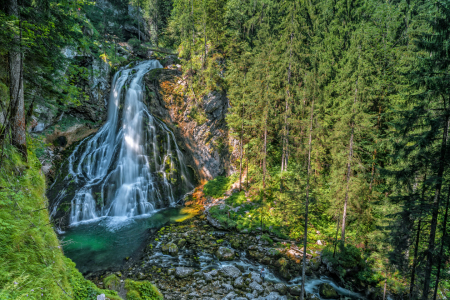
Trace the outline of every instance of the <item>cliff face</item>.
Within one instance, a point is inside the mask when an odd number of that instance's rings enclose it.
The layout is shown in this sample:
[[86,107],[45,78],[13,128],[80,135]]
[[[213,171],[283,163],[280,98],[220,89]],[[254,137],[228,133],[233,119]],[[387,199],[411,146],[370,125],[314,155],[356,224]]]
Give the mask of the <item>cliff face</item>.
[[145,80],[147,92],[147,104],[151,112],[166,123],[173,131],[188,160],[188,165],[196,172],[199,181],[211,179],[219,175],[228,175],[234,172],[235,168],[230,162],[234,161],[238,154],[238,141],[232,138],[229,134],[225,118],[227,113],[229,103],[225,93],[212,92],[202,99],[190,99],[182,94],[186,87],[186,82],[181,73],[175,65],[169,65],[167,69],[153,71],[146,75]]

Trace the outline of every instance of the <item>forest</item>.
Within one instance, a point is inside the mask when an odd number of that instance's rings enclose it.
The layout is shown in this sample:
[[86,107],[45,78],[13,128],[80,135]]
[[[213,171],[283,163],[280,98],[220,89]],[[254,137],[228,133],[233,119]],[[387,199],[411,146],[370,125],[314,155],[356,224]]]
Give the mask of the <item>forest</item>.
[[[205,99],[215,92],[226,95],[228,138],[218,139],[214,146],[218,154],[229,153],[232,171],[199,183],[204,198],[218,198],[234,184],[237,190],[226,202],[234,207],[250,201],[255,204],[244,209],[256,218],[247,220],[232,211],[210,210],[210,214],[228,226],[241,230],[257,227],[259,231],[295,242],[303,253],[319,250],[337,269],[335,277],[379,288],[378,299],[446,299],[450,296],[449,249],[450,161],[449,128],[450,114],[450,1],[444,0],[129,0],[86,1],[82,0],[7,0],[0,4],[0,180],[0,284],[0,299],[21,299],[26,296],[14,288],[17,281],[31,288],[37,279],[50,286],[50,299],[61,299],[73,290],[76,299],[91,299],[89,292],[98,288],[82,277],[59,249],[57,236],[49,224],[45,191],[53,182],[41,174],[43,149],[50,146],[32,131],[36,107],[53,107],[60,120],[90,98],[82,84],[95,75],[87,57],[93,57],[106,64],[113,74],[132,61],[143,61],[138,53],[152,51],[151,58],[165,61],[168,54],[174,56],[183,86],[179,91],[185,102],[183,109],[197,126],[209,126]],[[352,276],[342,262],[354,257],[360,269]],[[301,259],[302,291],[299,300],[304,298],[307,259]],[[126,58],[120,51],[130,44],[135,54]],[[88,121],[99,126],[106,121],[98,117]],[[58,262],[55,270],[48,263],[54,258]],[[43,207],[42,215],[30,214]],[[52,279],[56,271],[61,279]]]

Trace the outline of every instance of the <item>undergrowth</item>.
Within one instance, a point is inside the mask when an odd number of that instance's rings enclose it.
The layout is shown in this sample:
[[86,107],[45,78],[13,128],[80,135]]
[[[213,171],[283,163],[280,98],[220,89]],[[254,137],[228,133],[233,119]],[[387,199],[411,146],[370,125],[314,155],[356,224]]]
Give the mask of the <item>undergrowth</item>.
[[65,257],[60,244],[50,222],[47,209],[48,203],[45,197],[45,184],[44,177],[40,171],[41,165],[35,154],[36,146],[29,140],[28,162],[24,162],[14,148],[8,145],[5,146],[3,161],[0,172],[0,299],[75,299],[79,300],[90,299],[96,299],[96,295],[104,293],[111,299],[121,299],[113,292],[99,289],[92,283],[84,279],[71,260]]
[[164,298],[161,292],[151,283],[147,281],[135,281],[128,279],[125,282],[125,288],[128,292],[127,293],[127,300],[163,300]]

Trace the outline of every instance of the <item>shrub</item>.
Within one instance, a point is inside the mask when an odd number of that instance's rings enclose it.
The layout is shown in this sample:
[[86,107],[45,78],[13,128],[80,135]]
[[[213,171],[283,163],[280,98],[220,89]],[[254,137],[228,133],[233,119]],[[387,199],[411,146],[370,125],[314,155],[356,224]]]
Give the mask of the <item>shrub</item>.
[[231,182],[230,177],[218,176],[215,179],[208,181],[205,185],[203,189],[204,194],[207,196],[216,197],[214,198],[220,197],[229,189],[232,183]]
[[136,300],[164,300],[162,293],[151,283],[147,281],[135,281],[127,279],[125,282],[125,288],[127,291],[127,299]]

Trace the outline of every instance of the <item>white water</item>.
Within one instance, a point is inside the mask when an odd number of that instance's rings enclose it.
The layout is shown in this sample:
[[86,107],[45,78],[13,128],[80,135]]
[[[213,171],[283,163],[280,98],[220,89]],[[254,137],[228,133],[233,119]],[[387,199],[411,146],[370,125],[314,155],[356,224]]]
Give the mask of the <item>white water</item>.
[[[78,145],[69,158],[69,174],[67,180],[73,180],[77,183],[81,183],[81,187],[77,190],[71,203],[70,224],[96,219],[105,216],[128,218],[152,213],[158,208],[176,204],[174,185],[187,191],[193,188],[187,177],[187,171],[182,154],[177,145],[173,134],[165,124],[152,116],[143,102],[144,91],[142,80],[144,75],[149,71],[156,68],[163,68],[157,60],[152,60],[141,63],[133,68],[128,68],[117,72],[113,80],[108,108],[108,118],[106,123],[91,139],[86,139]],[[163,142],[158,142],[158,134],[163,137]],[[122,117],[118,117],[123,104]],[[173,178],[181,178],[181,181]]]

